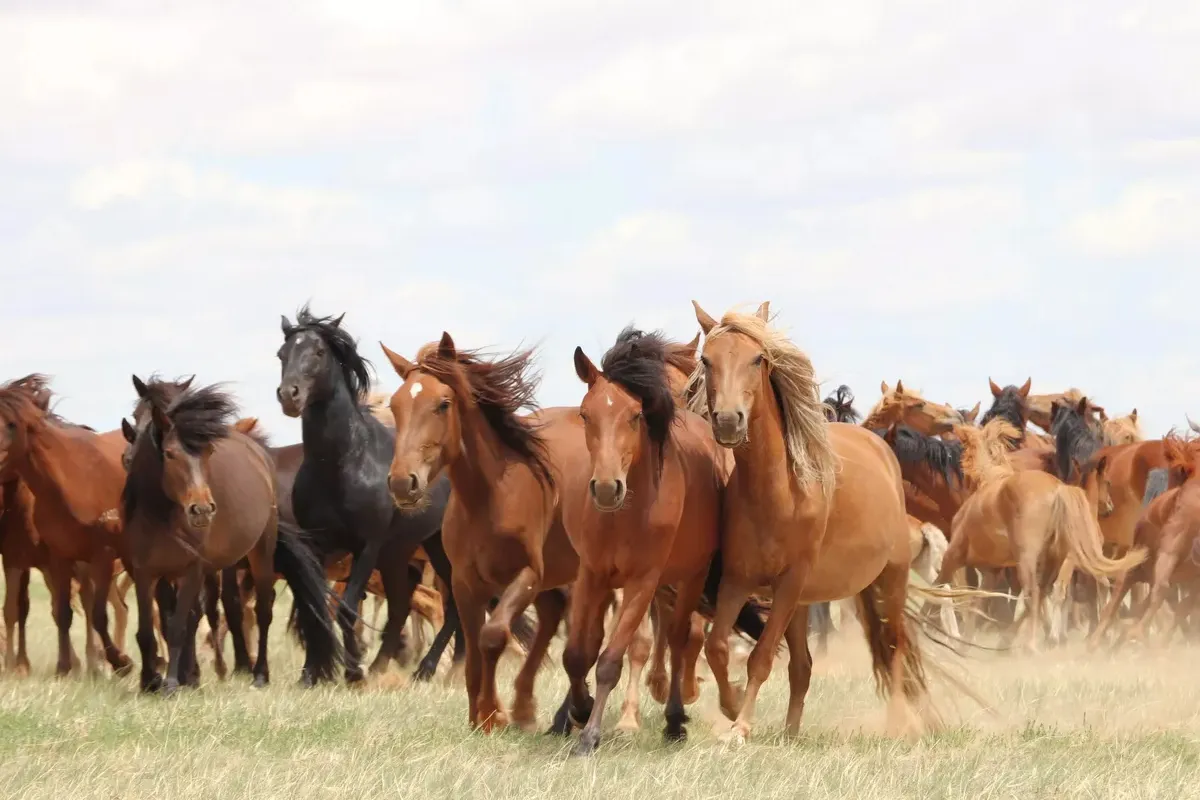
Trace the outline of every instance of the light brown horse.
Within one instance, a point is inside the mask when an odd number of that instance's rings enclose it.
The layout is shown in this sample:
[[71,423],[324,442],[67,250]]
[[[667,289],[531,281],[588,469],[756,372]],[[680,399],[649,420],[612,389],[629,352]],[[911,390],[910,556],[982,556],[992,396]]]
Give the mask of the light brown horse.
[[[141,683],[143,691],[173,692],[179,688],[181,663],[193,661],[199,594],[204,578],[246,561],[257,586],[255,610],[260,633],[253,685],[261,688],[269,682],[268,635],[273,613],[276,556],[293,594],[308,653],[304,669],[329,677],[339,654],[326,598],[328,594],[318,560],[299,543],[296,530],[278,525],[276,470],[263,444],[231,427],[236,410],[231,398],[218,387],[185,390],[164,407],[148,394],[140,395],[151,402],[151,422],[143,432],[122,426],[133,447],[120,507],[139,610],[138,642],[142,658]],[[169,664],[165,685],[157,672],[156,643],[151,626],[151,587],[156,579],[175,579],[178,601],[168,624]],[[319,649],[323,658],[319,669],[314,666],[312,656]],[[145,384],[134,382],[142,393]]]
[[[1150,596],[1140,606],[1138,618],[1131,629],[1117,641],[1118,646],[1126,638],[1137,640],[1145,638],[1150,622],[1167,597],[1167,589],[1176,583],[1195,584],[1200,578],[1200,564],[1195,559],[1196,543],[1200,538],[1200,442],[1169,435],[1162,440],[1164,461],[1170,473],[1169,489],[1146,507],[1136,526],[1133,544],[1149,551],[1150,558],[1121,576],[1102,614],[1100,623],[1088,641],[1092,648],[1100,642],[1113,623],[1124,596],[1138,583],[1150,583]],[[1184,615],[1177,608],[1176,625]]]
[[[65,676],[71,669],[70,629],[72,620],[70,597],[75,562],[89,564],[91,585],[85,595],[85,619],[89,614],[87,641],[91,639],[90,628],[97,629],[111,665],[121,675],[131,669],[131,661],[115,647],[108,631],[106,609],[119,539],[103,516],[117,504],[124,478],[121,459],[124,443],[119,430],[100,435],[88,428],[69,424],[48,410],[50,394],[46,377],[34,374],[0,386],[0,475],[14,475],[28,487],[34,499],[33,523],[39,537],[46,544],[55,597],[53,602],[59,637],[59,651],[56,674]],[[97,670],[92,648],[88,648],[89,672]]]
[[892,388],[884,381],[880,385],[881,397],[862,423],[863,427],[871,430],[887,428],[896,424],[905,424],[925,435],[935,435],[947,432],[964,421],[962,415],[953,407],[925,399],[919,392],[906,388],[901,380]]
[[[786,723],[788,733],[798,732],[811,673],[811,656],[807,645],[808,604],[857,595],[878,688],[889,697],[889,728],[898,730],[906,701],[917,702],[927,694],[922,656],[906,608],[910,557],[909,534],[899,465],[884,441],[862,426],[826,422],[811,361],[768,321],[768,305],[764,302],[756,315],[727,312],[719,323],[694,303],[697,319],[705,335],[700,367],[692,378],[696,406],[707,407],[716,443],[733,450],[736,465],[725,492],[722,550],[723,570],[714,622],[705,650],[718,687],[722,711],[735,722],[728,736],[738,742],[750,734],[760,687],[768,677],[781,638],[788,640],[791,693]],[[728,640],[734,619],[746,597],[765,584],[774,591],[766,627],[747,661],[748,681],[744,697],[738,698],[728,678]]]
[[1138,412],[1135,407],[1129,414],[1122,417],[1108,419],[1103,422],[1102,439],[1105,446],[1132,444],[1143,440],[1138,422]]
[[[721,489],[725,479],[724,458],[718,456],[707,422],[691,412],[677,410],[666,370],[668,343],[658,334],[625,329],[597,368],[580,347],[574,352],[576,375],[589,387],[579,408],[590,458],[572,458],[565,463],[561,488],[564,526],[581,561],[572,595],[569,636],[563,660],[571,682],[570,713],[575,717],[588,716],[575,754],[591,754],[599,743],[606,702],[620,678],[621,663],[660,586],[672,585],[676,589],[671,618],[660,622],[667,629],[671,655],[671,677],[664,736],[669,742],[686,739],[682,683],[684,649],[691,629],[690,618],[699,601],[718,540]],[[624,590],[616,628],[602,653],[603,617],[607,598],[616,587]],[[592,704],[585,681],[595,663],[598,694]]]
[[980,429],[962,426],[953,431],[963,444],[962,466],[973,492],[954,517],[949,546],[937,582],[948,582],[955,571],[964,566],[1003,568],[1015,566],[1026,602],[1016,628],[1028,621],[1028,647],[1037,650],[1044,593],[1049,582],[1059,579],[1057,594],[1063,595],[1074,567],[1102,581],[1134,566],[1145,557],[1144,551],[1132,552],[1116,561],[1104,558],[1098,520],[1100,509],[1110,504],[1105,462],[1104,458],[1076,467],[1081,475],[1080,486],[1068,485],[1046,471],[1016,470],[1009,461],[1006,443],[1015,433],[1006,419],[996,417]]
[[[380,344],[402,382],[390,401],[397,435],[388,486],[398,508],[417,508],[427,501],[428,485],[445,469],[453,486],[441,528],[444,546],[453,568],[452,587],[465,639],[469,724],[489,732],[510,722],[496,691],[496,666],[510,639],[512,620],[533,601],[538,614],[539,629],[515,684],[512,721],[527,730],[536,725],[535,678],[565,609],[564,595],[554,590],[574,581],[579,562],[560,520],[558,467],[572,454],[586,453],[581,423],[576,409],[548,409],[528,418],[517,415],[522,408],[532,408],[536,382],[530,374],[532,350],[493,361],[482,360],[475,352],[458,350],[448,332],[439,341],[421,348],[414,363]],[[490,619],[485,617],[489,601],[498,593],[501,597]]]

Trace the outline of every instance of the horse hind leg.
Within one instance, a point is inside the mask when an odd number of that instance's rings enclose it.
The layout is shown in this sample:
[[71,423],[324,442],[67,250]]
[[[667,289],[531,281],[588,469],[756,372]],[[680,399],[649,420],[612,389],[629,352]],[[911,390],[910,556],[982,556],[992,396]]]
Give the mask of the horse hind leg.
[[799,732],[807,693],[811,679],[813,659],[808,643],[808,629],[810,618],[806,608],[795,613],[785,633],[785,638],[789,652],[789,661],[788,666],[790,691],[785,730],[788,736],[796,736]]
[[536,677],[552,641],[558,630],[566,607],[566,596],[556,589],[540,593],[534,600],[538,621],[536,634],[522,666],[514,682],[514,700],[512,710],[512,722],[524,731],[531,732],[536,728],[536,701],[534,693]]
[[651,607],[650,615],[653,638],[650,666],[646,682],[652,698],[660,704],[665,704],[668,698],[669,680],[665,662],[667,649],[668,631],[664,620],[665,614],[665,608],[661,599],[657,595]]
[[700,678],[697,673],[698,662],[705,642],[705,620],[699,613],[692,613],[690,617],[689,633],[683,656],[683,679],[682,700],[685,705],[693,704],[699,698],[700,688]]
[[905,609],[908,589],[908,564],[889,564],[877,579],[859,595],[859,608],[864,634],[871,652],[876,682],[888,699],[887,714],[888,734],[894,736],[917,735],[922,731],[921,708],[927,693],[922,659],[917,640],[910,633]]
[[218,605],[220,598],[220,582],[216,573],[205,575],[204,588],[204,612],[209,625],[209,639],[214,655],[214,668],[219,680],[223,681],[227,678],[228,670],[223,652],[224,636],[220,626],[220,615]]

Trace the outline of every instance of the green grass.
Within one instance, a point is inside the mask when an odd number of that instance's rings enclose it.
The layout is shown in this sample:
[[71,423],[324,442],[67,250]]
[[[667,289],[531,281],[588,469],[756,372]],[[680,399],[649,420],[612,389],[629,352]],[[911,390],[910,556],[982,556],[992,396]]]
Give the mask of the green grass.
[[[884,709],[869,680],[866,651],[856,635],[835,642],[827,657],[818,659],[801,736],[793,740],[781,735],[787,688],[784,655],[763,692],[758,724],[748,745],[723,746],[712,729],[721,722],[711,681],[704,684],[685,745],[670,747],[661,744],[662,712],[643,691],[643,731],[631,736],[609,733],[594,759],[571,759],[564,740],[512,731],[490,736],[468,733],[462,685],[405,685],[404,680],[379,681],[365,689],[327,688],[305,692],[293,687],[300,653],[283,635],[285,592],[272,636],[272,687],[253,691],[245,680],[216,683],[207,651],[201,653],[205,684],[169,700],[138,695],[134,680],[53,678],[54,636],[44,590],[37,584],[30,624],[31,678],[0,678],[0,798],[308,798],[324,797],[621,798],[966,798],[1105,797],[1138,798],[1200,796],[1200,650],[1183,648],[1090,658],[1077,648],[1037,657],[977,656],[956,671],[994,705],[991,715],[966,702],[952,706],[953,689],[937,685],[934,696],[949,710],[950,726],[913,743],[881,737]],[[556,656],[539,681],[540,722],[544,729],[566,686]],[[505,660],[501,686],[506,702],[511,698],[512,659]],[[609,708],[609,730],[621,710],[618,696]],[[739,660],[734,675],[745,675]]]

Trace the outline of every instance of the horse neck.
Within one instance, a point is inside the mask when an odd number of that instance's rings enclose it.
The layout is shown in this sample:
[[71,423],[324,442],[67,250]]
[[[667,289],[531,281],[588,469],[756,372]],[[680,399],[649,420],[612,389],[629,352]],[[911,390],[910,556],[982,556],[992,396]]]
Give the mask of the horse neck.
[[454,491],[460,502],[470,506],[475,498],[485,503],[491,500],[493,490],[505,472],[507,461],[503,455],[504,449],[498,437],[476,406],[460,407],[461,446],[448,464],[447,471]]
[[337,463],[343,455],[353,450],[355,442],[365,427],[362,413],[344,381],[335,378],[333,391],[327,399],[309,404],[302,413],[302,440],[306,462],[311,459],[314,463]]
[[935,503],[948,519],[952,518],[965,499],[966,491],[965,487],[956,489],[949,484],[945,476],[926,465],[922,465],[912,468],[902,463],[902,476]]
[[772,498],[783,492],[789,492],[792,485],[792,467],[789,461],[783,421],[779,405],[775,396],[774,389],[764,371],[762,387],[751,411],[747,430],[748,444],[733,449],[739,484],[747,491],[753,500],[762,502],[761,508],[773,508]]
[[[65,511],[71,519],[82,525],[94,524],[101,514],[108,510],[104,502],[97,504],[95,495],[88,497],[84,493],[88,487],[101,488],[94,482],[103,481],[107,470],[104,457],[95,444],[95,434],[78,438],[70,436],[65,431],[44,420],[29,432],[27,455],[16,471],[29,488],[39,506],[56,507]],[[117,501],[120,488],[119,484],[115,489],[113,501]],[[70,465],[76,474],[71,475],[65,465]]]

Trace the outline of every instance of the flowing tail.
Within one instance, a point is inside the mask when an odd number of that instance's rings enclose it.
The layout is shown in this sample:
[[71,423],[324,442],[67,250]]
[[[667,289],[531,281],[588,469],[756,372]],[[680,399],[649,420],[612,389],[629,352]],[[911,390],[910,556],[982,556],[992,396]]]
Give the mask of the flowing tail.
[[1106,585],[1110,576],[1121,574],[1143,562],[1147,555],[1145,548],[1134,548],[1118,559],[1110,559],[1104,556],[1102,548],[1103,539],[1099,524],[1084,491],[1078,487],[1062,484],[1056,488],[1052,499],[1049,525],[1052,540],[1065,547],[1075,566]]
[[330,610],[330,597],[332,593],[328,586],[322,565],[313,552],[303,542],[303,531],[297,526],[280,521],[274,560],[275,571],[283,576],[292,592],[297,631],[304,643],[306,652],[305,669],[314,681],[334,680],[335,668],[344,662],[344,654]]

